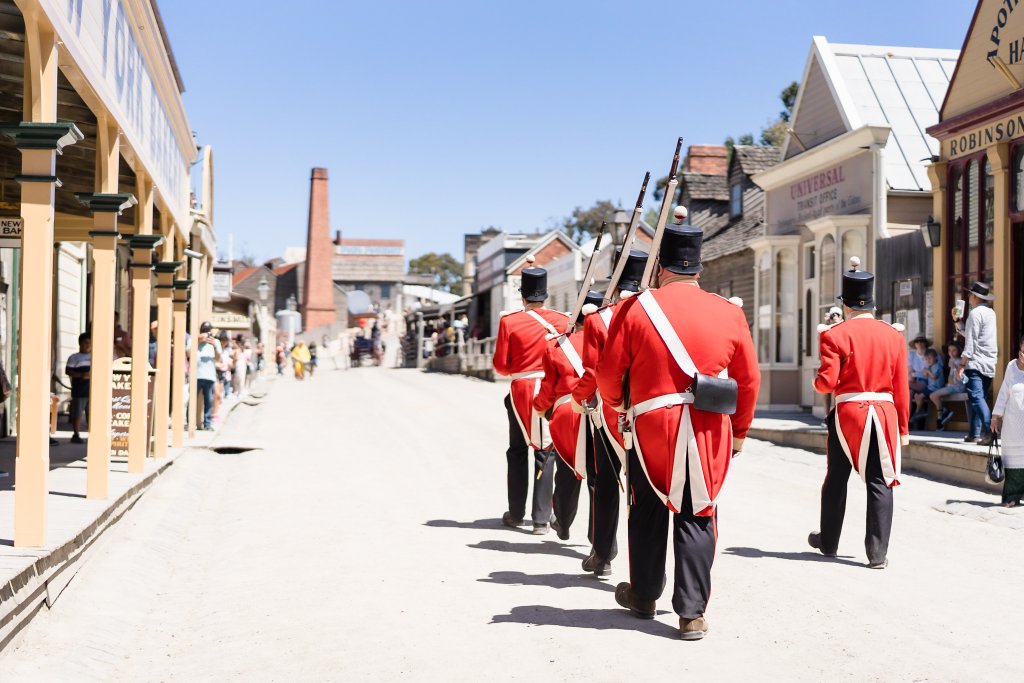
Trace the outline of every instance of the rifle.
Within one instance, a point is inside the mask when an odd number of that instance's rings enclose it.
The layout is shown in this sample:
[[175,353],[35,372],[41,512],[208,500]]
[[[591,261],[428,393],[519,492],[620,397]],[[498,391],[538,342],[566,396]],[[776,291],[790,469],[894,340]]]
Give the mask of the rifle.
[[659,215],[655,234],[653,238],[644,273],[641,282],[641,289],[649,288],[654,274],[655,265],[658,261],[658,254],[668,217],[678,180],[676,176],[683,141],[683,137],[679,137],[670,169],[669,178]]
[[580,314],[593,279],[593,272],[596,265],[596,258],[600,249],[602,240],[604,236],[607,223],[602,221],[601,229],[597,237],[593,251],[584,276],[583,284],[580,290],[566,329],[566,335],[570,332],[575,324],[576,319]]
[[623,241],[621,253],[615,264],[605,295],[605,300],[612,300],[615,290],[623,272],[629,252],[634,242],[642,212],[642,207],[651,173],[648,171],[645,175],[631,220]]

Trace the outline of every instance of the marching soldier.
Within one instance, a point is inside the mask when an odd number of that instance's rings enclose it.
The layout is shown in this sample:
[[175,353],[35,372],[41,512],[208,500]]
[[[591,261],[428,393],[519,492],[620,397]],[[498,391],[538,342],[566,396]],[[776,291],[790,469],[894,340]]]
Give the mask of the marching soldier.
[[880,569],[888,566],[887,553],[893,514],[893,487],[898,486],[901,467],[901,446],[908,444],[909,394],[906,346],[903,335],[889,324],[874,318],[873,275],[863,271],[849,271],[843,274],[841,297],[846,320],[822,332],[820,336],[820,366],[813,386],[819,393],[835,393],[835,407],[828,416],[827,471],[821,494],[820,532],[810,533],[809,545],[830,557],[836,556],[846,508],[847,483],[852,469],[856,470],[867,487],[868,501],[865,547],[870,567]]
[[[552,525],[561,540],[568,540],[571,526],[577,513],[581,480],[588,474],[587,460],[593,444],[588,421],[571,408],[572,391],[584,373],[582,355],[584,343],[583,316],[581,311],[575,322],[572,332],[559,336],[555,345],[547,349],[543,362],[544,377],[534,403],[535,410],[549,419],[552,443],[558,456],[553,497],[554,519]],[[588,291],[583,304],[595,308],[603,302],[603,297],[599,292]]]
[[604,352],[597,369],[597,384],[603,400],[629,416],[633,448],[630,453],[631,487],[634,501],[629,519],[630,582],[618,585],[615,600],[641,618],[655,618],[655,604],[665,585],[666,539],[670,510],[673,515],[672,539],[675,559],[673,606],[680,618],[680,638],[698,641],[709,630],[704,615],[711,588],[710,577],[716,542],[716,500],[734,454],[740,451],[753,415],[760,379],[756,353],[742,309],[723,298],[700,290],[702,230],[683,225],[667,226],[659,252],[659,289],[647,291],[626,301],[614,318]]
[[611,574],[611,562],[617,555],[617,533],[620,505],[619,474],[626,459],[626,453],[617,423],[618,414],[608,402],[601,401],[597,393],[596,369],[606,343],[609,327],[622,302],[638,292],[648,256],[644,251],[630,250],[617,287],[619,301],[585,317],[584,328],[583,375],[573,392],[573,409],[578,412],[588,412],[593,423],[595,448],[591,451],[588,466],[592,473],[592,551],[583,562],[583,570],[601,577]]
[[554,464],[546,450],[550,440],[542,418],[532,407],[543,377],[543,357],[553,338],[566,328],[568,315],[544,308],[543,304],[547,297],[547,271],[539,267],[527,267],[521,273],[521,291],[524,310],[503,316],[500,322],[493,361],[494,370],[500,375],[511,376],[510,391],[505,401],[509,424],[509,446],[506,453],[508,464],[507,483],[509,508],[501,519],[506,526],[517,527],[523,523],[530,478],[528,459],[530,447],[535,451],[533,503],[532,508],[533,532],[537,535],[547,533],[552,515],[552,488]]

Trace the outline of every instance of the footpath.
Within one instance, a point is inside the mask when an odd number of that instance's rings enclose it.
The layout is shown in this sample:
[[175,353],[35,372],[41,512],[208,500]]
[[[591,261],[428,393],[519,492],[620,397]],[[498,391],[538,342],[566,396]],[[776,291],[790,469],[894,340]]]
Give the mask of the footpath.
[[199,431],[181,448],[168,448],[167,458],[146,458],[144,473],[128,473],[126,458],[111,458],[109,496],[106,500],[90,500],[86,498],[86,444],[69,444],[70,432],[58,431],[54,436],[60,443],[51,447],[47,508],[47,545],[37,548],[17,548],[13,546],[14,528],[15,440],[11,437],[0,441],[0,468],[9,474],[0,480],[0,649],[6,646],[24,625],[44,607],[51,608],[78,571],[94,543],[125,514],[171,465],[191,451],[215,448],[221,430],[235,407],[259,398],[266,389],[266,383],[245,398],[225,401],[211,431]]

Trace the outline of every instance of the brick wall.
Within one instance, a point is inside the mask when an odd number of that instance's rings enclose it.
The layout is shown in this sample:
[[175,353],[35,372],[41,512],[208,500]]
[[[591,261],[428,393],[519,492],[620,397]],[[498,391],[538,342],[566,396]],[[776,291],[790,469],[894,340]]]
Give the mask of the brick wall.
[[336,318],[332,272],[332,263],[335,251],[329,224],[328,187],[327,168],[313,168],[311,176],[310,198],[305,269],[302,306],[301,310],[304,328],[308,330],[334,323]]

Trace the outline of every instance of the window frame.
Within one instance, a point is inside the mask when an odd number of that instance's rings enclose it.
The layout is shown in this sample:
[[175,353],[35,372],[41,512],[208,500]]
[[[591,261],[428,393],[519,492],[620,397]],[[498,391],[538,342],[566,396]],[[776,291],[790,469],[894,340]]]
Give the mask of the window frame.
[[[991,165],[986,149],[950,162],[947,171],[946,214],[949,218],[944,229],[944,259],[946,287],[946,310],[951,310],[957,298],[963,298],[963,290],[974,280],[981,279],[991,284],[994,272],[994,254],[987,254],[988,246],[985,236],[986,186],[985,164]],[[977,269],[970,270],[971,248],[970,244],[971,196],[969,185],[970,172],[972,164],[978,164],[976,217],[978,233],[977,256]],[[963,189],[960,200],[960,220],[964,225],[958,225],[954,218],[956,206],[955,173],[962,179]],[[1016,192],[1016,168],[1010,174],[1012,179],[1011,196]],[[1022,144],[1018,142],[1011,146],[1011,163],[1016,148]],[[1024,218],[1024,212],[1010,213],[1011,221],[1014,215]],[[1012,197],[1008,208],[1014,208],[1016,199]],[[995,252],[994,239],[990,248]],[[959,256],[957,249],[959,243]]]
[[738,180],[730,185],[730,217],[735,218],[743,215],[743,191],[742,182]]

